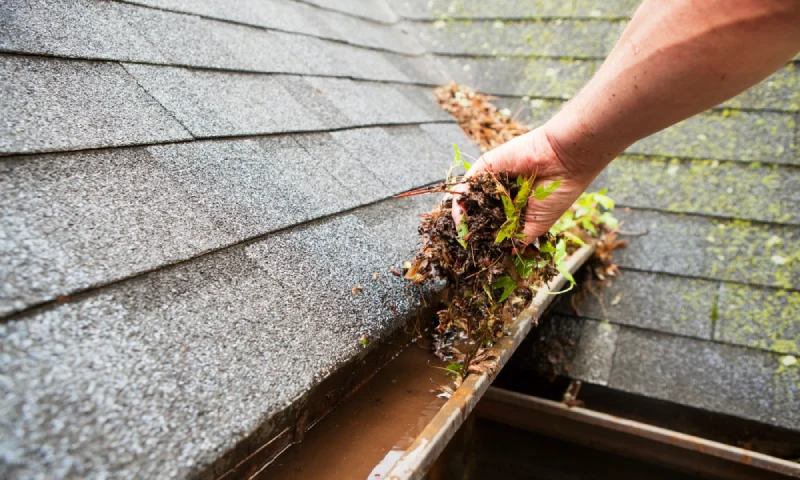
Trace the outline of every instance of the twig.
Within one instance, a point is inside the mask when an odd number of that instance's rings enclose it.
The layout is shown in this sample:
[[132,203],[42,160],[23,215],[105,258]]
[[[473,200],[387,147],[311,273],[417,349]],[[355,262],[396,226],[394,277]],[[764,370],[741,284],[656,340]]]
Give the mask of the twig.
[[620,230],[617,231],[618,234],[628,236],[641,236],[646,235],[649,233],[647,229],[643,229],[645,230],[633,232]]

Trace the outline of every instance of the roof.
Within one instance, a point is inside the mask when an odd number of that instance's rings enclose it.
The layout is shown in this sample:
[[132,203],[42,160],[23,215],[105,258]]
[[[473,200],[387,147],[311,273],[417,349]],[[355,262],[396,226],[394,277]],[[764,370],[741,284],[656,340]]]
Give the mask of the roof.
[[[597,13],[584,2],[499,2],[490,11],[451,4],[462,20],[441,22],[439,2],[290,0],[240,1],[235,9],[212,1],[11,0],[3,3],[0,19],[0,202],[3,211],[0,346],[0,471],[3,477],[115,475],[171,477],[203,473],[244,440],[268,441],[316,386],[365,354],[359,340],[365,334],[378,346],[418,310],[419,296],[386,269],[410,257],[416,245],[417,214],[429,208],[431,198],[393,199],[392,195],[440,180],[450,162],[449,144],[469,145],[453,120],[433,103],[430,89],[452,77],[523,107],[534,124],[586,81],[623,24],[627,6],[607,1]],[[798,262],[797,165],[798,72],[790,65],[755,93],[641,143],[601,179],[625,207],[626,230],[651,229],[618,256],[625,273],[604,295],[624,294],[605,314],[587,302],[583,318],[563,317],[587,332],[610,332],[593,352],[599,371],[585,377],[612,387],[779,424],[799,425],[797,369],[778,372],[777,357],[797,345]],[[523,44],[512,35],[494,47],[483,47],[507,27],[494,17],[513,18],[528,34]],[[718,378],[730,380],[745,401],[710,402]],[[738,181],[704,187],[707,172],[719,172]],[[760,192],[745,200],[737,192]],[[353,285],[367,287],[354,297]]]
[[[220,9],[218,2],[45,0],[4,2],[0,19],[0,88],[3,98],[0,131],[0,196],[3,213],[0,316],[2,416],[0,431],[0,477],[19,478],[41,475],[74,476],[174,477],[227,468],[219,459],[246,438],[268,439],[287,426],[279,422],[323,380],[363,355],[362,336],[377,344],[403,326],[419,307],[419,296],[387,269],[414,255],[418,214],[428,209],[432,199],[392,200],[395,194],[441,180],[451,162],[450,143],[468,144],[455,122],[432,101],[430,86],[447,80],[423,54],[420,46],[397,26],[391,9],[379,2],[346,2],[344,13],[335,11],[343,2],[258,1]],[[354,297],[351,291],[356,284],[366,287]]]
[[[765,81],[721,105],[634,144],[602,173],[590,189],[608,187],[627,232],[649,232],[644,236],[628,236],[629,246],[614,253],[623,274],[602,293],[603,304],[588,294],[575,313],[565,298],[551,326],[541,329],[538,349],[556,337],[578,342],[571,356],[573,377],[633,393],[785,427],[800,430],[800,369],[781,366],[781,355],[800,353],[800,194],[800,64],[796,58]],[[590,78],[620,34],[638,1],[522,1],[474,2],[459,0],[392,0],[395,10],[409,22],[407,27],[452,79],[499,97],[497,101],[535,127],[545,121]]]

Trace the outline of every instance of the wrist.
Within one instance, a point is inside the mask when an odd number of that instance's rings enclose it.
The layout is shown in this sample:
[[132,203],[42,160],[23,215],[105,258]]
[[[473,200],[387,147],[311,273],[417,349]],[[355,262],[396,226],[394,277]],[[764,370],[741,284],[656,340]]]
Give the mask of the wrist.
[[631,145],[631,142],[625,141],[618,135],[611,134],[608,123],[595,125],[598,119],[591,120],[587,112],[593,111],[588,107],[580,104],[580,94],[541,127],[548,144],[565,169],[574,175],[594,177],[601,171],[615,158]]

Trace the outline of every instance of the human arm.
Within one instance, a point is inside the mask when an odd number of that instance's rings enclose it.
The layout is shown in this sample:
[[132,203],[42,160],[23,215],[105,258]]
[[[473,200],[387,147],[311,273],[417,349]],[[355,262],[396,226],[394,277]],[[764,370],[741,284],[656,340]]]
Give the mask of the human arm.
[[[563,180],[560,188],[545,201],[531,200],[527,208],[523,232],[529,240],[547,231],[589,185],[605,166],[636,141],[729,99],[765,78],[792,58],[800,49],[800,0],[645,0],[637,10],[615,47],[590,82],[546,124],[483,155],[469,171],[468,175],[484,170],[488,164],[493,171],[519,175],[537,174],[537,184]],[[453,208],[454,220],[459,224],[462,213],[455,195]]]

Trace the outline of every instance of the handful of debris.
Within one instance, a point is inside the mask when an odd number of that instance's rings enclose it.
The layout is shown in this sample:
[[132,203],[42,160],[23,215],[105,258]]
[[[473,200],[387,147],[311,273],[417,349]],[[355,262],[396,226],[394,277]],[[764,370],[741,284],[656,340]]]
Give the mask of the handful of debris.
[[[464,209],[461,225],[456,225],[452,217],[451,201],[446,199],[424,216],[419,229],[422,246],[404,275],[408,279],[418,284],[438,277],[447,281],[448,286],[443,300],[444,308],[438,312],[439,324],[436,331],[436,353],[442,359],[452,361],[452,369],[460,374],[464,365],[475,367],[484,350],[504,335],[504,325],[529,305],[534,293],[541,290],[559,272],[569,280],[571,289],[575,282],[566,265],[567,257],[593,236],[616,227],[616,220],[608,213],[614,204],[604,193],[584,194],[551,231],[525,244],[521,222],[529,200],[544,201],[559,187],[560,181],[534,187],[535,176],[512,178],[503,173],[483,172],[468,178],[455,176],[451,173],[444,183],[406,193],[401,196],[440,192],[461,195],[460,202]],[[470,165],[462,160],[460,151],[454,146],[456,164],[460,163],[468,170]],[[468,192],[453,192],[453,187],[461,182],[468,185]]]
[[[451,202],[446,199],[425,215],[419,228],[422,246],[412,262],[408,262],[405,277],[415,283],[444,279],[448,284],[438,316],[439,324],[436,330],[436,355],[452,363],[446,368],[457,375],[457,383],[466,373],[485,370],[493,361],[487,348],[505,334],[504,325],[529,305],[535,292],[540,291],[559,272],[570,282],[569,290],[575,286],[575,281],[566,267],[566,258],[587,241],[595,243],[595,254],[588,263],[587,278],[575,299],[588,292],[598,297],[595,287],[602,288],[619,272],[611,257],[611,251],[626,244],[617,238],[619,224],[612,214],[614,203],[604,191],[583,194],[549,231],[529,244],[523,241],[521,222],[529,200],[544,201],[560,186],[560,181],[534,187],[536,176],[511,178],[507,174],[488,171],[467,178],[454,175],[454,169],[460,164],[467,171],[471,167],[454,144],[455,160],[444,183],[406,193],[401,196],[440,192],[459,195],[464,212],[461,224],[456,225],[452,217]],[[485,152],[530,130],[507,111],[500,110],[490,102],[493,98],[452,82],[435,90],[437,102],[457,119],[463,131]],[[458,184],[467,184],[467,192],[454,192],[453,187]]]

